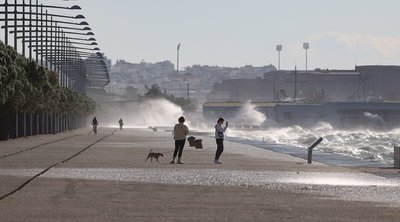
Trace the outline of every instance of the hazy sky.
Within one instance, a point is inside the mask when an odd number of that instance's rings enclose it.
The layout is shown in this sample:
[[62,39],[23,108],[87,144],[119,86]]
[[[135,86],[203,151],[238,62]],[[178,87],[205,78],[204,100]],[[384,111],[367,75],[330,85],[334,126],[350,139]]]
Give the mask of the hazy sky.
[[42,3],[61,4],[77,4],[84,8],[81,12],[87,19],[96,36],[101,49],[110,59],[124,59],[130,62],[155,62],[169,60],[176,63],[176,45],[181,42],[181,67],[197,64],[205,65],[236,66],[250,65],[259,66],[271,64],[277,65],[277,53],[275,49],[277,44],[282,44],[281,69],[293,69],[296,63],[299,70],[305,68],[305,52],[302,48],[302,42],[310,42],[308,69],[323,68],[353,69],[355,65],[373,64],[400,65],[400,1],[396,0],[229,0],[79,0],[67,2],[60,0],[43,0]]

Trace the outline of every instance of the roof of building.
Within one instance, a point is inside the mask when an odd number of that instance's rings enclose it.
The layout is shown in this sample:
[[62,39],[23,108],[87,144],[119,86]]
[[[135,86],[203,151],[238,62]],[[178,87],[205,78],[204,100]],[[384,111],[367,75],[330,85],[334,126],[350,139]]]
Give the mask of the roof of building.
[[253,105],[257,107],[273,107],[277,105],[279,103],[271,102],[250,102],[252,103],[246,102],[205,102],[203,105],[203,107],[241,107],[247,104],[249,104]]

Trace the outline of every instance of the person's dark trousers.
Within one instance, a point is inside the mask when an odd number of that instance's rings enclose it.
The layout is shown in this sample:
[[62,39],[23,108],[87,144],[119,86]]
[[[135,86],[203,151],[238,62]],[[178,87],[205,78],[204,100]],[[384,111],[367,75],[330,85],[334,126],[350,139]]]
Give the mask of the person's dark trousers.
[[[176,157],[178,153],[178,155],[179,159],[182,155],[183,149],[185,144],[185,140],[175,140],[175,148],[173,156]],[[178,152],[179,150],[179,154]]]
[[219,158],[223,152],[224,148],[223,143],[223,139],[216,139],[217,146],[217,150],[215,155],[215,159],[218,160],[219,160]]

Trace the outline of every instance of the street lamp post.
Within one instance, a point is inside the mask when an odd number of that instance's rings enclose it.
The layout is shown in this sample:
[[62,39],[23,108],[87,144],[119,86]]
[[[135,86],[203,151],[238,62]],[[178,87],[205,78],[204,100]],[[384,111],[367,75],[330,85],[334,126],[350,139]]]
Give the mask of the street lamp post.
[[[58,61],[58,56],[49,57],[49,55],[53,49],[48,49],[51,51],[46,51],[40,52],[40,47],[36,47],[36,51],[53,63],[57,66],[61,63],[63,73],[67,74],[65,76],[64,81],[70,88],[83,93],[85,92],[86,74],[87,74],[81,56],[81,54],[88,55],[97,55],[94,53],[90,53],[83,51],[82,52],[77,50],[77,47],[72,46],[67,39],[62,41],[62,46],[61,52],[57,52],[62,54],[62,59]],[[55,121],[59,121],[61,124],[59,127],[61,129],[69,128],[67,129],[75,128],[79,123],[73,120],[68,117],[62,116],[64,117],[57,117]],[[88,50],[90,49],[84,48],[80,48],[84,50]],[[90,50],[100,50],[96,48]],[[52,132],[56,131],[53,127]],[[65,34],[62,36],[65,37]]]
[[[43,8],[67,9],[70,10],[78,10],[82,7],[75,5],[71,7],[66,7],[47,5],[40,4],[41,9],[39,13],[39,5],[38,0],[36,0],[36,4],[32,6],[32,0],[29,0],[29,5],[26,4],[25,0],[21,3],[16,0],[14,0],[14,4],[9,4],[7,0],[5,0],[5,4],[0,4],[0,6],[4,7],[4,11],[0,11],[0,14],[5,14],[4,19],[0,19],[0,21],[5,21],[5,44],[8,45],[8,40],[9,28],[12,27],[16,30],[18,26],[22,27],[25,35],[26,21],[26,15],[29,14],[29,28],[30,36],[32,36],[32,15],[36,15],[36,37],[39,37],[39,16],[40,14],[41,21],[40,25],[43,26]],[[13,7],[14,11],[10,12],[15,15],[12,19],[14,22],[13,26],[9,26],[9,7]],[[74,17],[61,15],[54,15],[50,14],[47,16],[54,16],[66,18],[73,18],[78,19],[85,18],[81,14]],[[14,49],[18,50],[17,34],[14,32]],[[43,28],[40,32],[41,40],[43,40]],[[25,47],[23,43],[22,55],[25,55]],[[32,12],[32,8],[33,6],[37,7],[35,13]],[[29,12],[26,12],[26,7],[29,6]],[[18,7],[22,7],[22,11],[18,11]],[[22,21],[22,25],[18,25],[18,21]],[[29,58],[32,58],[31,52]],[[38,62],[39,58],[36,58],[37,63]],[[18,15],[22,15],[20,19]],[[36,39],[37,43],[40,40]]]
[[[73,46],[67,41],[62,41],[63,45],[63,49],[59,50],[50,49],[47,51],[40,52],[37,46],[35,51],[48,59],[52,63],[57,67],[61,66],[62,73],[66,74],[64,78],[62,75],[63,81],[62,79],[63,84],[67,84],[68,81],[68,86],[76,90],[83,92],[84,90],[84,82],[85,74],[82,68],[82,63],[83,57],[97,55],[86,51],[97,51],[101,50],[97,48],[90,49],[92,48],[86,48]],[[50,57],[49,55],[52,54],[52,51],[58,51],[58,53],[63,55],[61,59],[57,56]],[[92,59],[97,61],[98,59]]]
[[[29,0],[29,41],[31,44],[32,40],[32,0]],[[29,48],[29,59],[32,59],[32,50],[33,49]]]
[[[30,51],[31,51],[33,46],[37,48],[36,52],[40,52],[47,51],[51,52],[50,57],[52,57],[53,50],[49,50],[51,49],[59,47],[58,41],[54,46],[53,41],[53,32],[60,32],[60,28],[74,30],[85,31],[91,30],[88,26],[80,29],[71,27],[66,27],[64,26],[55,30],[53,30],[53,15],[49,20],[47,9],[46,14],[40,13],[31,13],[36,14],[38,18],[39,14],[41,17],[40,22],[42,24],[44,23],[46,25],[41,25],[40,35],[33,36],[31,32],[29,36],[25,36],[24,34],[26,31],[24,30],[24,25],[17,25],[17,30],[19,27],[23,27],[23,29],[21,30],[12,31],[11,33],[23,33],[23,36],[17,36],[17,38],[23,38],[22,42],[25,43],[28,39],[31,43],[34,36],[36,45],[29,45]],[[79,32],[69,32],[63,31],[64,35],[63,45],[65,49],[65,34],[82,35],[95,35],[91,32],[87,32],[83,33]],[[59,22],[62,23],[77,25],[89,25],[85,22],[77,23],[63,22]],[[63,77],[63,73],[59,73],[60,75],[61,85],[65,86],[65,82]],[[87,41],[91,41],[96,40],[93,38],[87,39],[77,38],[72,39]],[[48,64],[49,60],[47,59],[45,64],[47,68],[49,64],[52,70],[52,63]],[[72,18],[83,18],[83,16],[77,16],[75,17],[69,17]],[[93,42],[87,45],[96,45],[98,44]],[[39,33],[39,29],[37,25],[36,32]],[[36,53],[37,61],[38,59],[39,53]],[[43,56],[40,63],[43,64]],[[86,44],[84,43],[75,42],[78,44]],[[41,16],[46,15],[45,16],[44,20]],[[37,19],[37,24],[39,24],[39,20]],[[58,35],[56,39],[59,41]],[[47,53],[45,57],[49,57]],[[40,44],[38,43],[40,39]]]
[[8,45],[8,0],[5,0],[5,5],[4,3],[5,11],[4,9],[5,19],[5,24],[7,28],[5,28],[5,44]]
[[[104,84],[103,86],[109,83],[109,77],[108,68],[103,57],[96,53],[90,53],[86,51],[98,51],[98,48],[93,48],[76,47],[75,44],[92,46],[97,45],[94,38],[87,39],[71,37],[69,35],[95,35],[91,32],[85,32],[92,30],[88,27],[80,29],[71,27],[63,27],[56,24],[83,25],[89,25],[85,22],[77,23],[62,21],[54,21],[53,17],[73,19],[85,19],[83,15],[71,16],[52,14],[48,13],[48,10],[42,10],[45,8],[68,9],[82,9],[78,6],[64,7],[39,4],[38,0],[33,5],[31,0],[27,4],[27,0],[15,0],[10,5],[9,0],[4,0],[4,3],[0,5],[5,10],[0,10],[0,14],[4,14],[4,18],[0,19],[0,21],[5,21],[4,30],[5,28],[5,42],[7,46],[9,42],[9,34],[13,34],[14,40],[13,45],[15,50],[18,51],[18,43],[17,39],[22,39],[22,53],[25,57],[27,44],[29,48],[29,59],[32,59],[33,51],[36,52],[36,62],[39,63],[39,56],[41,56],[40,64],[43,66],[45,60],[45,66],[55,71],[57,69],[60,76],[60,85],[68,87],[77,91],[84,92],[87,76],[92,75],[93,81],[98,81],[94,84]],[[41,133],[46,133],[51,124],[50,132],[56,132],[58,123],[55,114],[42,114],[40,122],[42,123]],[[39,114],[35,114],[37,121],[37,130],[39,131]],[[23,122],[30,122],[29,127],[32,128],[32,118],[25,121],[25,116]],[[18,112],[16,118],[16,128],[18,132]],[[68,32],[63,29],[68,29],[82,32]],[[84,56],[88,61],[93,60],[93,63],[86,63]],[[80,42],[78,41],[88,41],[91,43]],[[31,128],[29,134],[33,133]],[[74,42],[70,40],[79,40]],[[64,127],[59,125],[60,129]],[[8,31],[13,28],[12,32]]]
[[[17,23],[17,0],[14,0],[14,29],[16,29]],[[16,32],[14,35],[14,48],[17,52],[18,49],[17,44]]]
[[[45,28],[43,41],[40,41],[40,44],[34,44],[29,45],[29,48],[35,48],[36,55],[41,55],[42,58],[46,58],[46,62],[45,64],[47,68],[49,63],[51,70],[53,66],[50,59],[54,56],[51,54],[61,51],[61,55],[63,55],[66,49],[74,48],[86,50],[100,50],[97,48],[87,48],[72,46],[72,43],[83,45],[88,45],[93,46],[98,44],[95,42],[88,43],[74,42],[68,41],[69,37],[66,37],[66,33],[80,35],[95,35],[91,32],[85,33],[69,32],[61,31],[62,35],[61,41],[59,38],[60,29],[56,29],[57,31],[53,30],[54,27],[46,25],[41,28]],[[53,32],[57,33],[57,40],[55,46],[53,43]],[[73,38],[77,40],[89,41],[96,40],[93,38],[87,39],[77,38]],[[64,73],[60,72],[62,83],[64,83],[63,78]],[[63,50],[59,50],[59,43],[61,43]],[[25,35],[25,39],[33,37],[31,36],[26,36]],[[43,20],[46,21],[53,21],[51,20]],[[26,39],[21,41],[26,42]],[[20,36],[17,38],[24,38]],[[16,31],[12,31],[13,34]],[[16,32],[19,33],[23,31]],[[38,38],[36,36],[36,41]],[[63,65],[68,65],[67,63]],[[40,60],[43,61],[43,59]]]
[[[47,10],[44,15],[43,8],[63,8],[63,7],[40,5],[40,12],[39,9],[39,5],[38,0],[36,0],[36,11],[32,13],[32,0],[30,0],[29,6],[29,10],[30,11],[26,12],[27,5],[25,0],[22,1],[22,4],[18,4],[18,0],[14,0],[14,4],[9,4],[6,2],[4,11],[6,23],[4,27],[6,31],[5,34],[7,42],[8,44],[8,38],[9,28],[13,28],[14,40],[14,49],[18,51],[18,33],[22,31],[22,54],[25,56],[26,47],[25,46],[27,39],[31,45],[33,36],[32,31],[32,15],[35,15],[36,23],[36,30],[35,41],[37,46],[40,43],[39,51],[49,51],[49,48],[53,48],[53,30],[52,17],[54,16],[66,18],[71,18],[80,19],[85,17],[80,15],[74,17],[58,15],[52,15],[51,20],[49,20],[49,14]],[[13,7],[14,9],[13,13],[14,15],[13,19],[14,23],[11,27],[8,23],[8,17],[9,6]],[[26,30],[26,26],[27,14],[29,14],[29,30]],[[52,69],[52,65],[46,57],[46,68],[50,65],[50,69]],[[30,45],[29,54],[29,58],[32,58],[32,48]],[[72,6],[74,7],[64,9],[81,9],[77,6]],[[43,56],[39,63],[43,66],[44,63]],[[38,52],[36,55],[36,61],[39,62]],[[43,133],[47,132],[47,129],[45,130],[42,128]],[[18,30],[18,27],[22,27],[22,30]],[[27,38],[26,33],[29,32],[29,36]],[[51,22],[49,27],[49,21]],[[19,9],[22,7],[22,10]],[[41,122],[44,124],[44,121]],[[45,15],[45,19],[43,18]]]
[[[23,0],[22,13],[23,11],[22,18],[23,32],[23,36],[25,36],[25,20],[26,22],[25,15],[25,0]],[[25,46],[26,45],[22,44],[22,53],[25,58]]]

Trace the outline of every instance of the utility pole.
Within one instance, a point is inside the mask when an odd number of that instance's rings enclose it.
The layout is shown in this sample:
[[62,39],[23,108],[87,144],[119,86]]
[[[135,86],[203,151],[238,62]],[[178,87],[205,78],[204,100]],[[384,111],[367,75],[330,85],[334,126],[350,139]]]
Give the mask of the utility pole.
[[294,98],[294,103],[296,103],[297,91],[297,64],[295,67],[295,73],[293,74],[295,74],[294,89],[294,97],[293,100]]
[[179,75],[179,52],[181,43],[179,43],[177,47],[177,71]]
[[188,82],[187,84],[187,101],[188,105],[190,101],[189,98],[189,86],[190,86]]

